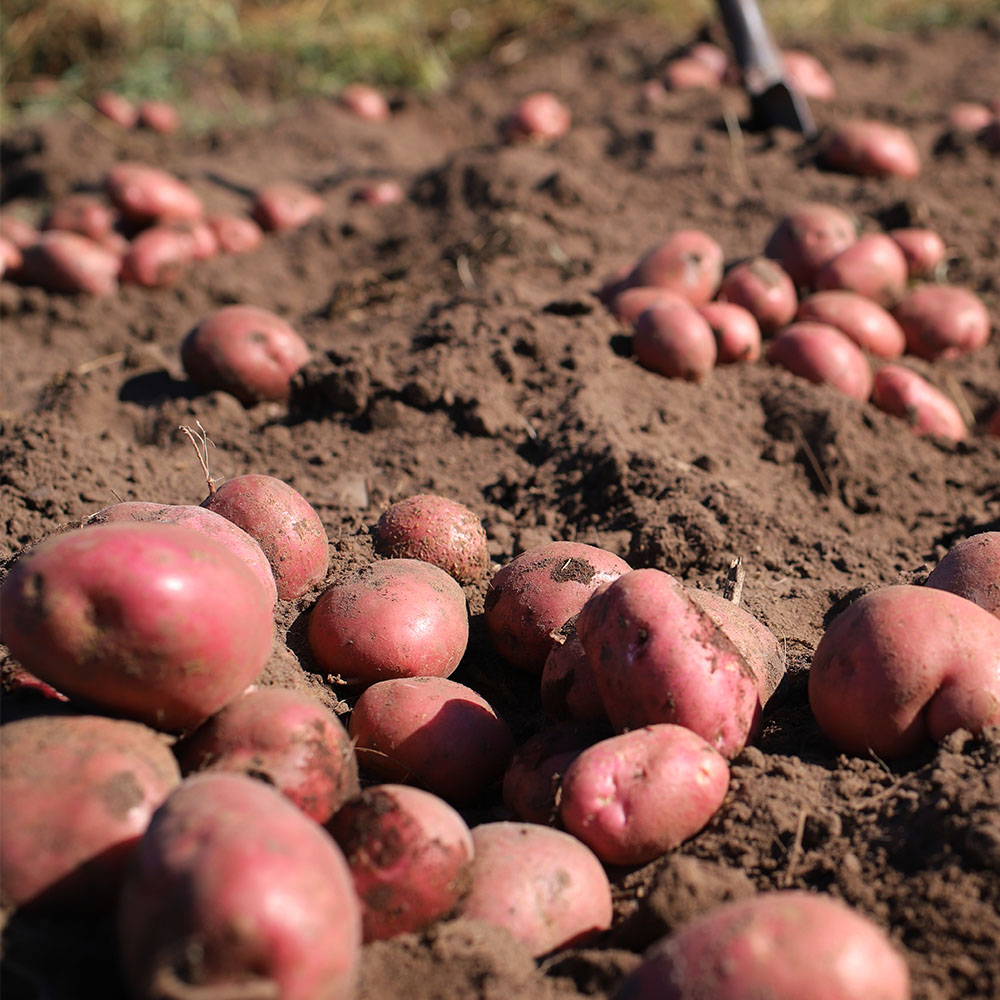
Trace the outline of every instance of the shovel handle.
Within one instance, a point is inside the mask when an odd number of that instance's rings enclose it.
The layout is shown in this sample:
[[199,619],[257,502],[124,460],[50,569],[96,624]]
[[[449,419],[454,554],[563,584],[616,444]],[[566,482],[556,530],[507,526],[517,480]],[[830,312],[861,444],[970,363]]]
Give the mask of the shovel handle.
[[756,0],[717,0],[728,36],[733,46],[738,61],[751,91],[760,91],[783,78],[783,67],[780,53],[771,38]]

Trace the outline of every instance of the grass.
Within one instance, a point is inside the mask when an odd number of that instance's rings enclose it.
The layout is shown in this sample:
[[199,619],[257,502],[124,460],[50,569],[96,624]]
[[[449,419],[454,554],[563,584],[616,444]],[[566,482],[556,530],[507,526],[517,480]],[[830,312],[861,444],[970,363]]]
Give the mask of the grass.
[[[238,94],[255,86],[275,98],[333,92],[356,78],[384,86],[432,90],[445,84],[458,68],[511,40],[537,41],[581,31],[608,19],[652,14],[681,37],[717,15],[711,0],[451,0],[136,0],[4,0],[0,14],[0,107],[5,119],[48,112],[111,87],[134,99],[153,97],[184,103],[193,74]],[[765,15],[775,33],[839,32],[871,27],[888,29],[971,22],[1000,14],[1000,0],[761,0]]]

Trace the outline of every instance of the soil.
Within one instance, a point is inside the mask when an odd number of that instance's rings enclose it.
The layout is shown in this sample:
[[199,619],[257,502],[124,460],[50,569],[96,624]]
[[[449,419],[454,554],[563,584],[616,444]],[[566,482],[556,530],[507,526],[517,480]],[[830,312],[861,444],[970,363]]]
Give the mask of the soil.
[[[730,262],[759,252],[780,215],[804,200],[830,201],[855,214],[864,230],[919,223],[938,230],[949,245],[948,280],[975,289],[1000,324],[1000,161],[973,139],[947,135],[943,118],[951,102],[1000,96],[999,27],[785,41],[818,54],[838,81],[836,102],[812,105],[821,127],[847,117],[874,117],[908,128],[923,155],[918,180],[859,178],[821,170],[812,144],[791,133],[726,130],[745,109],[740,91],[678,93],[644,104],[640,87],[684,41],[641,21],[525,49],[505,47],[434,97],[397,94],[390,124],[363,123],[326,99],[276,107],[267,126],[232,124],[199,136],[126,133],[84,114],[9,131],[4,140],[4,210],[36,218],[48,201],[74,189],[98,190],[111,163],[127,157],[156,163],[190,181],[211,208],[246,211],[250,191],[267,182],[294,178],[324,194],[325,213],[298,232],[270,236],[258,252],[203,261],[171,289],[128,288],[99,299],[63,296],[6,281],[1,285],[3,557],[120,498],[198,504],[206,484],[181,424],[206,427],[214,476],[267,473],[290,482],[318,509],[331,541],[331,580],[373,559],[369,530],[387,504],[415,492],[443,493],[481,514],[495,566],[538,544],[562,538],[604,546],[638,567],[660,567],[693,585],[720,590],[735,556],[747,570],[742,602],[784,642],[789,672],[766,709],[763,735],[733,763],[730,796],[706,828],[676,851],[638,869],[612,869],[616,923],[603,937],[536,962],[505,932],[461,919],[364,949],[360,1000],[609,997],[648,944],[725,899],[791,886],[832,894],[874,919],[904,951],[918,1000],[1000,997],[1000,730],[955,734],[910,759],[889,762],[838,754],[815,726],[806,695],[807,666],[827,622],[860,593],[895,583],[920,583],[952,544],[973,533],[1000,528],[1000,440],[985,431],[1000,396],[1000,336],[972,356],[914,367],[964,404],[973,429],[964,443],[917,437],[902,420],[762,363],[719,367],[700,385],[666,379],[640,368],[595,293],[604,278],[676,228],[702,228],[720,241]],[[290,320],[316,352],[288,403],[244,407],[222,392],[198,392],[183,376],[177,345],[196,320],[230,302],[263,306]],[[13,913],[5,924],[4,998],[121,997],[110,912],[76,918]],[[544,724],[535,679],[502,664],[482,626],[483,584],[466,587],[473,618],[469,650],[454,678],[480,689],[524,740]],[[307,687],[344,713],[350,706],[310,663],[302,625],[322,586],[277,611],[281,644],[261,681]],[[557,91],[573,109],[572,131],[553,146],[500,145],[496,126],[520,95],[542,88]],[[403,204],[378,207],[351,200],[355,187],[368,178],[398,179],[410,195]],[[494,788],[468,811],[470,821],[510,818]]]

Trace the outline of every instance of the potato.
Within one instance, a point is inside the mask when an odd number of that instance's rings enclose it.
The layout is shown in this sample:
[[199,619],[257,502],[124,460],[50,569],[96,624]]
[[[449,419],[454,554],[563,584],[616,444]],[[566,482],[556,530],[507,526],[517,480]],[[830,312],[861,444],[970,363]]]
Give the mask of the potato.
[[95,716],[41,715],[5,723],[0,729],[0,881],[4,905],[37,907],[52,910],[99,910],[112,902],[122,878],[125,863],[154,811],[181,779],[169,747],[156,732],[138,723]]
[[362,767],[390,781],[414,781],[448,801],[465,802],[483,794],[503,773],[515,748],[509,728],[484,698],[466,686],[442,677],[416,677],[383,680],[366,689],[357,701],[348,726]]
[[647,369],[670,378],[681,378],[691,381],[702,381],[716,364],[717,352],[715,336],[707,321],[695,308],[687,304],[662,301],[653,304],[642,313],[636,322],[633,337],[633,350],[639,363]]
[[808,52],[788,49],[781,52],[781,59],[786,78],[805,97],[810,100],[831,101],[836,98],[836,87],[833,78],[819,60]]
[[674,232],[647,251],[639,260],[626,280],[628,285],[664,288],[681,296],[694,306],[699,306],[712,299],[719,287],[722,277],[724,256],[719,242],[700,230],[680,230]]
[[580,613],[576,627],[610,719],[618,733],[662,722],[687,726],[727,758],[739,753],[759,725],[760,707],[756,676],[731,640],[699,607],[678,580],[657,569],[641,569],[626,573],[593,594]]
[[252,217],[265,232],[286,231],[301,228],[324,211],[325,205],[324,199],[312,189],[293,181],[273,183],[262,188],[256,193],[251,211]]
[[917,434],[934,435],[956,441],[965,439],[969,433],[960,411],[952,400],[917,373],[900,365],[886,365],[875,373],[871,398],[872,403],[881,410],[906,420]]
[[94,108],[102,115],[123,128],[130,129],[136,126],[138,119],[138,113],[134,104],[124,96],[111,91],[103,91],[95,97]]
[[920,155],[910,135],[901,128],[883,122],[866,120],[853,120],[834,126],[823,143],[819,154],[820,162],[830,169],[851,174],[882,177],[895,176],[911,180],[920,174]]
[[484,616],[491,637],[500,655],[511,664],[533,672],[540,672],[555,641],[552,634],[578,613],[593,590],[631,569],[626,562],[607,550],[581,543],[558,541],[526,550],[500,569],[490,582],[484,599]]
[[247,407],[267,400],[283,402],[290,398],[292,377],[310,360],[311,352],[305,341],[284,319],[269,311],[250,306],[232,305],[217,310],[198,322],[185,337],[180,348],[181,360],[188,377],[201,388],[227,391]]
[[751,997],[766,997],[771,1000],[910,1000],[910,978],[905,961],[879,926],[834,898],[799,890],[780,890],[722,904],[656,943],[646,952],[642,964],[625,978],[614,1000],[746,1000]]
[[926,586],[954,593],[976,604],[1000,618],[1000,531],[986,531],[969,537],[958,543],[945,555],[928,577]]
[[871,392],[873,377],[869,362],[859,347],[848,337],[835,327],[822,323],[802,321],[785,328],[772,342],[767,353],[767,360],[817,384],[827,384],[843,393],[859,400],[867,400]]
[[681,56],[670,61],[665,68],[663,79],[664,86],[669,90],[675,91],[690,89],[718,90],[721,85],[721,77],[715,68],[709,65],[704,61],[688,56]]
[[530,94],[522,99],[502,124],[503,137],[508,142],[525,141],[539,143],[549,143],[561,138],[569,129],[571,122],[571,113],[564,103],[553,93],[543,91]]
[[99,242],[111,232],[116,220],[115,214],[108,205],[96,197],[85,193],[75,193],[66,196],[55,203],[50,209],[43,220],[42,228],[46,230],[60,230],[74,232],[93,240]]
[[21,250],[21,263],[18,273],[21,280],[53,291],[67,293],[82,293],[99,296],[109,294],[117,288],[121,259],[118,255],[86,237],[75,233],[53,230],[41,234],[38,239]]
[[708,323],[715,337],[717,354],[716,364],[719,365],[760,360],[761,352],[761,331],[758,323],[753,314],[743,307],[734,303],[717,301],[706,303],[697,310]]
[[137,125],[164,134],[169,134],[177,131],[180,126],[180,114],[174,106],[164,101],[154,100],[144,100],[137,105]]
[[977,733],[985,726],[1000,723],[1000,670],[998,666],[1000,619],[965,598],[936,588],[896,585],[868,593],[839,614],[828,627],[816,649],[809,675],[809,700],[814,715],[825,735],[843,752],[860,755],[873,752],[886,759],[905,756],[917,751],[928,739],[938,741],[960,727]]
[[283,1000],[350,1000],[354,995],[361,950],[360,907],[343,854],[326,832],[266,784],[235,774],[205,774],[186,779],[158,810],[134,852],[118,909],[118,940],[122,972],[130,994],[138,1000],[184,996],[279,997]]
[[609,303],[609,309],[616,319],[630,327],[634,326],[642,312],[656,303],[665,302],[687,305],[687,300],[680,295],[663,288],[636,286],[629,288],[625,288],[613,296]]
[[817,292],[805,298],[799,306],[796,316],[796,320],[816,322],[835,327],[845,334],[864,351],[877,357],[891,359],[902,355],[906,346],[906,340],[901,327],[888,311],[869,298],[848,290],[830,290]]
[[474,852],[472,834],[460,814],[450,805],[431,793],[404,785],[384,784],[366,789],[342,807],[326,826],[345,854],[361,904],[364,941],[384,940],[406,932],[418,932],[453,912],[470,889]]
[[946,244],[937,232],[924,228],[909,227],[892,229],[888,234],[899,246],[905,256],[909,278],[932,278],[944,264],[947,252]]
[[894,308],[893,313],[903,330],[910,352],[930,361],[953,358],[979,349],[985,345],[990,335],[990,317],[981,299],[968,289],[956,286],[926,284],[913,287]]
[[605,864],[637,865],[646,863],[676,847],[702,829],[723,803],[729,784],[729,769],[724,757],[698,735],[681,725],[655,724],[606,739],[584,750],[568,767],[562,779],[559,812],[565,829],[586,843]]
[[711,68],[719,80],[722,81],[730,67],[729,56],[723,48],[711,42],[698,42],[691,46],[687,53],[689,57],[702,63]]
[[210,259],[220,253],[220,246],[214,230],[206,219],[188,220],[173,223],[168,227],[188,241],[190,256],[192,260],[205,260]]
[[990,108],[983,104],[975,102],[957,102],[950,105],[946,117],[946,123],[950,131],[956,132],[977,133],[993,121],[994,115]]
[[219,245],[220,252],[235,254],[250,252],[259,248],[263,241],[263,232],[258,224],[251,218],[232,214],[218,213],[209,215],[206,220],[213,232]]
[[86,524],[101,524],[121,521],[174,523],[206,534],[222,544],[245,563],[259,580],[272,606],[277,598],[275,581],[268,560],[257,541],[236,525],[221,515],[202,507],[193,505],[170,505],[147,502],[121,502],[102,509],[87,517]]
[[467,507],[446,497],[429,494],[417,494],[397,501],[383,512],[372,531],[373,547],[379,555],[395,558],[421,559],[444,570],[462,584],[472,583],[484,577],[489,564],[489,555],[485,530],[478,515]]
[[105,180],[105,188],[112,203],[125,218],[139,226],[162,222],[200,219],[204,213],[203,202],[191,187],[172,174],[158,168],[137,162],[123,161],[112,167]]
[[156,225],[143,230],[132,241],[122,260],[120,277],[123,283],[132,283],[151,288],[166,288],[176,285],[193,260],[191,239],[172,227]]
[[21,250],[12,242],[4,236],[0,236],[0,277],[11,272],[15,272],[23,265],[23,256]]
[[611,885],[599,861],[583,843],[565,832],[537,825],[511,822],[493,822],[473,827],[472,834],[476,857],[472,887],[461,908],[461,915],[505,928],[537,958],[556,949],[581,944],[610,926],[612,915]]
[[837,289],[851,291],[868,298],[887,308],[892,307],[902,298],[906,285],[908,270],[905,256],[896,241],[883,233],[865,234],[825,264],[815,276],[815,287],[819,290]]
[[383,180],[364,183],[352,192],[352,200],[378,206],[398,204],[404,201],[406,197],[404,190],[398,182],[391,180]]
[[564,641],[554,643],[544,663],[540,681],[541,704],[544,712],[555,721],[571,719],[606,719],[606,713],[586,654],[574,627]]
[[795,315],[797,299],[795,286],[786,271],[775,261],[766,257],[756,257],[736,265],[725,274],[718,292],[719,301],[741,305],[753,315],[763,333],[772,333],[792,320]]
[[386,559],[367,565],[325,589],[310,614],[308,625],[308,645],[321,671],[337,675],[345,684],[364,687],[389,678],[423,676],[447,677],[454,672],[466,650],[469,633],[469,620],[465,597],[458,583],[441,568],[418,559]]
[[357,763],[346,729],[337,717],[309,694],[291,689],[272,687],[246,691],[219,711],[174,748],[184,775],[202,771],[241,773],[268,783],[317,823],[324,823],[348,800],[360,792]]
[[208,536],[174,524],[116,523],[86,527],[51,537],[20,557],[3,583],[0,628],[11,653],[25,668],[67,695],[168,731],[196,726],[235,697],[260,673],[270,653],[273,637],[272,609],[268,596],[251,570],[224,546]]
[[373,122],[380,122],[388,120],[391,114],[389,105],[383,94],[371,86],[361,83],[352,83],[343,88],[338,97],[339,103],[345,108],[362,120]]
[[304,497],[282,480],[259,474],[247,474],[227,481],[212,490],[201,506],[220,514],[238,526],[257,541],[268,560],[275,580],[278,598],[282,600],[296,600],[324,579],[329,567],[329,545],[324,526],[317,513]]
[[781,219],[769,237],[764,250],[766,256],[776,259],[798,287],[812,287],[817,273],[824,265],[856,240],[856,227],[851,217],[837,207],[822,203],[807,203],[797,208]]

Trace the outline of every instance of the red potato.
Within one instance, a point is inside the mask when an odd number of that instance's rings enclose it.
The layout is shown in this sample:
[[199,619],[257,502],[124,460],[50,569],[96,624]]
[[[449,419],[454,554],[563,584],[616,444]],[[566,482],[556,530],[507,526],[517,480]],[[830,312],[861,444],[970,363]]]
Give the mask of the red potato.
[[553,633],[579,612],[593,591],[631,569],[626,562],[607,550],[581,543],[558,541],[530,549],[520,554],[498,571],[489,584],[484,601],[485,620],[493,642],[501,656],[511,664],[533,672],[540,672],[555,641]]
[[851,120],[834,127],[828,135],[819,153],[820,161],[829,168],[841,172],[863,176],[896,176],[911,180],[920,174],[920,155],[910,135],[902,129],[883,122],[864,120]]
[[782,63],[786,77],[808,100],[831,101],[836,98],[836,88],[834,79],[818,59],[809,53],[798,50],[784,50],[781,55]]
[[880,926],[833,897],[786,889],[722,904],[654,944],[646,953],[640,966],[625,978],[614,1000],[747,1000],[750,996],[775,1000],[911,1000],[910,979],[906,963]]
[[0,236],[0,277],[7,273],[18,270],[22,266],[23,260],[23,256],[21,250],[12,242],[5,237]]
[[141,231],[132,241],[122,259],[120,277],[122,283],[131,283],[150,288],[166,288],[174,286],[188,269],[193,259],[193,245],[188,236],[169,226],[157,225]]
[[797,305],[796,289],[787,272],[775,261],[766,257],[756,257],[734,266],[723,277],[717,296],[720,301],[741,305],[753,315],[763,333],[771,333],[790,322],[794,318]]
[[667,65],[664,72],[663,83],[668,90],[675,91],[691,89],[718,90],[721,86],[721,77],[716,68],[699,59],[689,56],[683,56],[671,60]]
[[20,557],[3,585],[0,627],[12,656],[31,672],[69,696],[168,731],[197,726],[231,700],[258,676],[270,653],[274,633],[270,600],[251,570],[219,542],[203,534],[172,524],[114,523],[83,528],[47,539]]
[[390,180],[384,180],[364,184],[357,188],[352,195],[353,200],[377,206],[381,206],[402,203],[405,199],[405,192],[398,182]]
[[370,86],[362,83],[353,83],[344,87],[340,93],[338,99],[340,104],[359,118],[366,121],[375,122],[381,122],[389,119],[391,112],[388,102],[382,93]]
[[944,265],[947,249],[943,239],[937,232],[926,228],[909,227],[892,229],[888,234],[900,247],[906,260],[909,278],[932,278]]
[[696,603],[677,579],[655,568],[628,572],[595,593],[581,611],[576,625],[611,723],[618,733],[658,723],[671,723],[687,727],[729,759],[739,753],[758,728],[761,709],[756,676],[732,641]]
[[95,196],[83,193],[75,193],[62,198],[53,205],[43,220],[42,228],[46,230],[60,230],[74,232],[93,240],[98,243],[112,231],[117,217],[109,206]]
[[786,327],[772,342],[767,353],[767,361],[814,383],[827,385],[853,398],[863,401],[869,399],[873,383],[873,376],[869,362],[860,348],[847,336],[838,329],[825,323],[802,321]]
[[303,227],[314,218],[322,214],[325,208],[325,200],[312,189],[293,181],[273,183],[259,190],[256,195],[251,210],[252,217],[265,232],[296,230]]
[[678,294],[662,288],[636,286],[622,289],[609,301],[609,309],[613,316],[627,326],[633,327],[642,313],[652,305],[662,302],[687,305],[687,300]]
[[959,409],[951,399],[918,374],[900,365],[886,365],[875,373],[871,398],[872,403],[881,410],[906,420],[917,434],[934,435],[955,441],[964,440],[969,432]]
[[958,132],[976,133],[990,124],[994,117],[994,113],[984,104],[973,102],[956,102],[949,107],[946,118],[946,124],[951,131]]
[[721,82],[730,68],[730,61],[726,51],[719,46],[709,42],[700,42],[691,46],[688,52],[688,56],[710,67]]
[[263,242],[263,232],[258,224],[252,219],[248,217],[222,213],[209,215],[206,220],[215,235],[221,253],[233,254],[246,253],[258,249]]
[[480,795],[504,773],[515,747],[510,731],[486,700],[470,688],[442,677],[416,677],[384,680],[366,689],[357,701],[351,716],[349,728],[361,766],[390,781],[413,781],[449,801],[466,802]]
[[717,349],[715,336],[707,321],[694,307],[686,304],[661,301],[654,304],[641,313],[635,325],[633,337],[633,351],[640,366],[669,378],[680,378],[690,381],[701,381],[710,373],[717,360]]
[[439,567],[462,584],[472,583],[484,577],[489,564],[487,537],[479,516],[467,507],[446,497],[429,494],[417,494],[397,501],[383,512],[372,531],[373,546],[376,553],[384,557],[419,559]]
[[864,235],[825,264],[815,276],[815,287],[819,290],[848,290],[868,298],[887,308],[894,306],[903,296],[908,275],[907,262],[902,250],[895,240],[884,234],[874,233]]
[[200,219],[204,213],[202,201],[192,188],[175,176],[161,169],[137,162],[123,161],[113,165],[106,178],[105,187],[111,202],[125,218],[138,225]]
[[753,314],[743,307],[733,302],[708,302],[697,310],[708,323],[716,340],[716,364],[720,365],[760,360],[762,337],[760,327]]
[[311,351],[305,341],[285,320],[271,312],[251,306],[233,305],[217,310],[201,320],[186,335],[180,347],[181,362],[189,378],[202,389],[219,389],[230,393],[246,406],[269,400],[283,402],[290,398],[292,377],[311,359]]
[[583,943],[610,926],[612,917],[611,889],[605,871],[590,849],[566,832],[534,824],[498,822],[474,826],[472,833],[476,856],[472,887],[461,908],[462,916],[505,928],[537,958],[557,949]]
[[109,906],[120,884],[126,861],[154,811],[180,781],[180,774],[169,748],[158,733],[138,723],[93,716],[43,715],[5,723],[0,729],[0,878],[4,906],[29,906],[52,910],[97,910]]
[[201,532],[222,544],[250,568],[261,584],[272,607],[277,599],[274,577],[266,556],[256,540],[223,516],[199,506],[191,505],[170,505],[139,501],[118,503],[97,511],[87,519],[86,524],[102,524],[122,521],[135,522],[156,522],[173,523]]
[[103,91],[97,95],[94,101],[94,108],[102,115],[123,128],[130,129],[136,126],[138,119],[138,113],[134,104],[124,96],[111,91]]
[[337,717],[309,694],[289,689],[270,687],[247,691],[228,704],[174,748],[184,775],[203,771],[240,773],[265,781],[315,821],[323,824],[348,800],[360,792],[357,763],[346,729]]
[[574,629],[564,642],[555,642],[545,660],[540,681],[540,691],[542,710],[555,721],[572,719],[593,720],[606,718],[606,713],[586,654]]
[[173,223],[169,228],[181,235],[189,243],[189,253],[192,260],[203,260],[210,259],[220,253],[220,245],[214,230],[205,219]]
[[990,317],[982,300],[971,291],[958,286],[926,284],[913,287],[894,308],[893,313],[903,330],[909,351],[918,356],[931,361],[953,358],[978,350],[986,344],[990,335]]
[[956,594],[978,605],[1000,619],[1000,531],[988,531],[971,536],[956,544],[942,559],[928,577],[926,586]]
[[928,739],[938,741],[960,727],[978,733],[983,727],[1000,723],[1000,619],[963,597],[936,588],[896,585],[866,594],[833,619],[816,648],[809,676],[809,701],[821,730],[842,752],[860,755],[873,752],[886,759],[905,756],[918,750]]
[[837,207],[822,203],[806,203],[782,218],[769,237],[764,250],[766,256],[776,259],[798,287],[812,287],[817,273],[830,260],[853,243],[857,237],[856,227],[851,217]]
[[571,112],[563,102],[553,93],[543,91],[530,94],[521,100],[502,125],[503,136],[507,142],[519,142],[550,143],[562,137],[569,129],[571,122]]
[[157,100],[144,100],[137,105],[137,125],[164,134],[170,134],[175,132],[180,128],[181,119],[178,110],[172,105],[166,102]]
[[723,803],[729,784],[729,768],[724,757],[698,735],[683,726],[658,723],[606,739],[584,750],[568,767],[562,779],[559,812],[564,828],[588,846],[607,865],[642,865],[676,847],[702,829]]
[[722,279],[724,256],[720,243],[700,230],[678,230],[655,245],[640,258],[626,279],[627,285],[664,288],[681,296],[694,306],[702,305],[714,297]]
[[345,854],[361,904],[364,941],[384,940],[400,934],[420,931],[453,912],[470,888],[474,851],[472,835],[461,815],[441,798],[416,788],[395,784],[384,784],[368,788],[343,806],[326,826]]
[[22,262],[17,274],[20,280],[54,291],[71,294],[108,295],[117,288],[121,259],[116,253],[79,234],[53,230],[41,234],[37,241],[22,249]]
[[361,910],[344,856],[328,833],[264,783],[237,774],[207,774],[187,778],[157,811],[134,852],[118,908],[118,940],[122,973],[131,995],[139,1000],[176,996],[279,997],[283,1000],[349,1000],[354,996],[361,951]]
[[822,323],[835,327],[845,334],[864,351],[877,357],[891,359],[901,357],[906,347],[906,341],[901,327],[888,311],[869,298],[847,290],[828,290],[814,293],[800,303],[796,316],[796,320]]
[[244,530],[259,543],[270,564],[277,588],[278,599],[295,600],[323,580],[329,568],[329,545],[324,526],[317,513],[304,497],[288,484],[276,478],[258,474],[247,474],[227,481],[210,493],[201,506],[220,514]]
[[364,567],[326,589],[309,615],[308,645],[321,670],[336,675],[350,686],[366,686],[389,678],[424,676],[446,677],[455,671],[465,652],[470,631],[465,597],[458,583],[441,568],[417,559],[385,559]]

